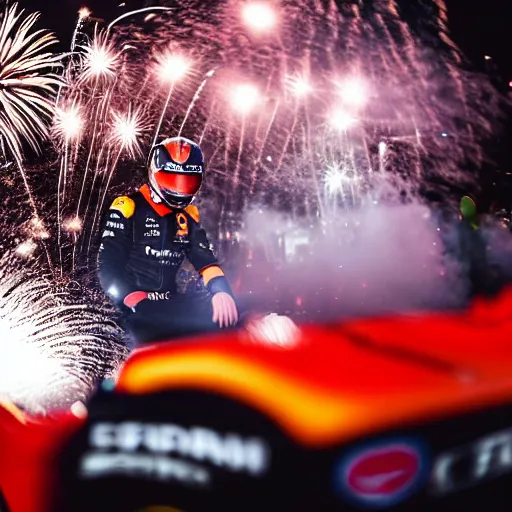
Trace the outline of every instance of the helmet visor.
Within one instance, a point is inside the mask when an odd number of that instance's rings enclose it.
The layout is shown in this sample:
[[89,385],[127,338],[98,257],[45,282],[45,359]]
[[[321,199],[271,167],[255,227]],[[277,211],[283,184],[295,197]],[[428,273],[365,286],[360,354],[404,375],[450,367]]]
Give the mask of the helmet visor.
[[163,171],[158,171],[153,174],[158,186],[163,193],[167,193],[181,195],[195,195],[200,189],[202,182],[202,175],[197,173],[170,173]]

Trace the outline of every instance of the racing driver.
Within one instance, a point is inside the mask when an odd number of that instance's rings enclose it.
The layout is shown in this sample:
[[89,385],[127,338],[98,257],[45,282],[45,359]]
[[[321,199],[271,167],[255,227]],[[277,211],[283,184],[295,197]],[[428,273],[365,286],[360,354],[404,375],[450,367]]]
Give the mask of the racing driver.
[[[152,148],[149,161],[149,181],[134,194],[116,198],[109,209],[103,230],[98,262],[100,283],[106,293],[122,311],[129,330],[139,343],[159,340],[170,336],[215,330],[237,324],[239,315],[233,293],[226,277],[210,247],[205,231],[201,226],[199,211],[192,201],[202,185],[205,169],[204,157],[199,145],[183,137],[167,138]],[[186,257],[200,275],[209,293],[207,299],[177,295],[176,274]]]

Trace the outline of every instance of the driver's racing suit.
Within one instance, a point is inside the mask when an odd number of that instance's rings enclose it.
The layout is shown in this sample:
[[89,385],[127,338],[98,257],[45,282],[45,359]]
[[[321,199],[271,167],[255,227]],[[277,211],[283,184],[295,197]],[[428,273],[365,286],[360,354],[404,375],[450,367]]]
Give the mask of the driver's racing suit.
[[117,198],[109,209],[103,231],[98,260],[100,282],[104,290],[122,310],[130,331],[138,342],[156,341],[167,337],[217,329],[212,320],[212,307],[210,298],[187,298],[177,295],[176,276],[182,263],[186,257],[201,276],[210,294],[225,292],[233,295],[228,282],[211,248],[205,232],[199,224],[199,212],[193,204],[182,210],[173,210],[153,200],[149,187],[145,185],[135,194]]

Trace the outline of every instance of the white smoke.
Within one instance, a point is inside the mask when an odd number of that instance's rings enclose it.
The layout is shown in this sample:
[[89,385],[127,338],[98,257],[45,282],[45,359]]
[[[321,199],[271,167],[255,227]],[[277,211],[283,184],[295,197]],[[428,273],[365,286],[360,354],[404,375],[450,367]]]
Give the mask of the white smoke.
[[292,301],[295,313],[304,311],[308,318],[372,316],[386,313],[461,307],[468,298],[469,284],[462,264],[458,262],[456,225],[441,222],[435,212],[420,203],[389,205],[370,202],[352,211],[338,212],[330,219],[307,224],[292,221],[280,214],[261,209],[251,211],[246,214],[242,236],[247,246],[251,248],[252,260],[244,260],[241,284],[244,292],[279,305],[288,313]]

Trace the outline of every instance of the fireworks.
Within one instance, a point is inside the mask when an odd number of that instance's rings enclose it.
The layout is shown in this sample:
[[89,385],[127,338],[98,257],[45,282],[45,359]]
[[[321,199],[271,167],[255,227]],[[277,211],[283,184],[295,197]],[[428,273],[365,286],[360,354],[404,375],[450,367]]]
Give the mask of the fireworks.
[[243,6],[242,11],[242,17],[245,24],[252,30],[256,32],[265,32],[274,28],[277,23],[277,16],[275,11],[270,4],[264,2],[250,1]]
[[83,228],[83,224],[81,219],[80,218],[75,216],[67,219],[64,221],[62,226],[64,230],[65,231],[69,233],[77,233],[81,232]]
[[304,77],[298,76],[296,77],[288,78],[287,83],[290,90],[296,97],[301,98],[306,96],[312,92],[313,88],[309,81]]
[[256,87],[251,84],[243,84],[235,87],[232,92],[231,99],[232,105],[234,109],[242,114],[246,114],[253,110],[257,106],[261,99],[259,91]]
[[339,194],[343,194],[344,190],[344,187],[350,184],[354,181],[354,178],[349,175],[349,170],[340,165],[331,165],[327,170],[324,177],[325,187],[328,194],[332,196]]
[[80,20],[84,20],[90,17],[91,13],[91,12],[87,7],[83,7],[79,10],[78,15],[79,13],[79,18]]
[[106,80],[115,78],[117,69],[120,62],[120,53],[116,50],[113,42],[104,35],[97,34],[90,45],[85,45],[81,47],[84,53],[83,57],[84,61],[82,69],[82,74],[79,80],[84,81],[104,79]]
[[339,90],[342,100],[346,105],[358,108],[363,107],[368,102],[369,96],[367,83],[360,78],[352,77],[342,81],[338,85]]
[[[80,79],[72,80],[64,98],[68,102],[78,101],[86,107],[82,115],[89,134],[77,149],[75,162],[70,153],[66,174],[71,175],[81,158],[85,174],[77,214],[88,227],[87,213],[81,209],[82,197],[88,197],[87,187],[99,186],[103,197],[106,184],[128,176],[117,150],[144,165],[141,155],[149,153],[145,131],[153,130],[153,144],[159,136],[180,134],[217,148],[209,160],[210,178],[205,183],[205,191],[217,198],[218,222],[227,212],[238,211],[262,196],[273,206],[285,204],[314,216],[321,212],[323,174],[319,171],[303,172],[313,161],[349,161],[356,174],[369,179],[384,168],[378,147],[383,133],[388,140],[406,141],[406,154],[414,156],[412,163],[387,151],[386,167],[414,168],[420,177],[425,156],[431,160],[425,167],[447,177],[459,173],[460,161],[482,159],[477,141],[489,134],[489,123],[482,120],[480,96],[475,87],[467,94],[455,45],[449,44],[442,19],[432,19],[433,30],[438,32],[440,49],[435,63],[422,57],[420,42],[391,4],[382,7],[386,15],[370,8],[364,12],[353,4],[351,16],[342,16],[333,2],[315,5],[299,0],[285,3],[251,0],[221,4],[215,11],[186,3],[171,12],[154,8],[123,14],[95,37],[86,51],[77,76],[91,78],[85,88]],[[460,144],[448,154],[437,134],[444,131]],[[456,91],[458,97],[431,102],[437,89]],[[282,20],[278,38],[249,36],[272,32]],[[141,114],[138,120],[127,118],[126,106]],[[150,13],[152,26],[150,33],[141,26]],[[144,118],[144,134],[137,132],[137,125]],[[226,180],[237,188],[227,194]],[[97,218],[102,214],[93,210],[99,205],[91,203],[91,210]],[[496,105],[491,101],[485,107],[489,113]],[[93,77],[113,78],[99,83]]]
[[55,116],[53,130],[56,135],[68,142],[79,138],[83,128],[83,120],[81,115],[79,106],[74,105],[67,109],[62,109],[58,108]]
[[2,59],[0,66],[0,133],[3,140],[18,162],[22,161],[22,145],[25,140],[33,150],[40,150],[40,140],[48,135],[47,121],[52,117],[54,109],[53,99],[57,89],[62,83],[60,76],[53,71],[60,66],[61,56],[51,54],[46,50],[56,43],[55,36],[45,31],[33,32],[33,28],[39,18],[39,14],[31,14],[25,17],[23,10],[18,13],[18,5],[14,4],[4,12],[0,30],[0,52]]
[[142,123],[142,115],[140,111],[132,112],[131,109],[125,114],[113,113],[113,130],[112,141],[128,151],[130,155],[134,159],[142,154],[142,151],[140,145],[140,139],[144,131]]
[[86,398],[97,380],[114,372],[126,354],[121,348],[122,333],[108,317],[108,311],[97,301],[74,295],[69,290],[57,286],[47,277],[32,273],[28,268],[18,269],[4,257],[0,269],[0,329],[2,336],[0,343],[0,396],[4,396],[31,412],[37,412],[42,409],[65,406]]
[[[435,60],[426,57],[421,43],[391,2],[348,2],[343,16],[333,2],[311,2],[306,0],[225,2],[212,10],[210,4],[184,1],[168,16],[169,8],[153,7],[125,13],[96,34],[88,44],[76,47],[76,53],[65,74],[70,80],[61,92],[56,113],[53,107],[54,93],[63,80],[53,72],[61,59],[44,51],[56,40],[48,33],[30,35],[37,16],[22,18],[15,5],[7,11],[0,28],[0,51],[5,57],[0,68],[0,129],[3,145],[21,163],[24,140],[36,150],[47,133],[47,121],[52,118],[53,148],[60,153],[56,165],[48,156],[38,167],[42,175],[59,174],[55,192],[37,202],[47,208],[42,219],[36,215],[11,247],[17,262],[38,263],[42,248],[49,245],[53,258],[58,253],[57,283],[95,273],[97,228],[109,196],[128,193],[141,184],[136,176],[145,174],[149,146],[161,135],[181,134],[213,148],[208,157],[209,170],[203,189],[208,219],[223,226],[218,232],[237,233],[237,229],[226,228],[235,215],[255,204],[290,210],[295,217],[319,218],[326,207],[340,209],[356,203],[377,177],[410,173],[417,180],[423,179],[423,169],[448,181],[458,180],[461,161],[478,167],[484,157],[479,144],[493,132],[491,120],[499,105],[485,82],[479,86],[458,67],[460,56],[446,34],[442,20],[432,20],[439,41]],[[0,323],[19,344],[3,345],[12,361],[27,359],[42,368],[39,381],[27,379],[34,401],[60,400],[64,382],[78,400],[93,378],[105,372],[98,366],[110,357],[115,365],[124,353],[115,339],[119,333],[100,300],[94,311],[88,296],[78,297],[64,290],[41,271],[25,282],[19,270],[11,268],[0,282]],[[11,375],[0,382],[6,394],[30,402],[30,391]],[[77,30],[83,28],[91,12],[86,7],[79,11]],[[43,193],[56,181],[52,175]],[[142,25],[151,22],[151,31]]]
[[24,258],[28,258],[33,255],[37,248],[37,244],[31,239],[28,239],[19,245],[16,249],[16,253],[20,256]]
[[172,84],[184,78],[189,73],[191,65],[191,62],[182,55],[169,52],[164,53],[166,54],[160,55],[156,58],[157,64],[157,71],[160,78],[163,82]]
[[332,126],[336,129],[340,131],[345,131],[349,129],[357,123],[357,119],[353,117],[350,113],[342,109],[339,109],[334,111],[331,115],[330,120]]

